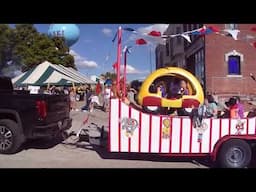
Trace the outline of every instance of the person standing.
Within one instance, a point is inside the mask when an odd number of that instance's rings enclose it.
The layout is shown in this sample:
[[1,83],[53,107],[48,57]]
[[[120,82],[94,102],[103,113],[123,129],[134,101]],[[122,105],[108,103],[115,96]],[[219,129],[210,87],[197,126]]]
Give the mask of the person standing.
[[102,91],[101,85],[99,80],[97,78],[97,82],[95,91],[97,96],[99,96],[99,95]]
[[206,112],[210,118],[211,117],[217,118],[218,112],[218,108],[213,96],[211,95],[207,95],[207,98],[205,100],[206,108],[207,108]]
[[226,104],[227,107],[228,105],[229,111],[229,118],[233,118],[237,119],[239,118],[238,111],[238,107],[236,99],[233,97],[231,97],[228,102],[224,103]]
[[83,111],[86,110],[90,109],[89,108],[90,102],[90,98],[92,94],[92,91],[90,86],[89,85],[86,89],[85,94],[85,99],[86,103],[85,104],[82,108]]
[[76,93],[74,89],[72,88],[71,88],[69,96],[70,96],[70,103],[71,109],[72,111],[76,109]]
[[104,102],[103,107],[104,111],[109,111],[109,105],[111,94],[111,89],[109,85],[106,85],[104,91],[104,95],[103,93],[104,97]]
[[238,114],[239,118],[244,118],[244,107],[241,103],[240,97],[238,96],[235,97],[238,110]]
[[96,103],[99,107],[99,104],[100,106],[99,99],[98,95],[97,95],[95,90],[94,90],[91,95],[89,99],[89,112],[93,112],[94,110],[95,105]]

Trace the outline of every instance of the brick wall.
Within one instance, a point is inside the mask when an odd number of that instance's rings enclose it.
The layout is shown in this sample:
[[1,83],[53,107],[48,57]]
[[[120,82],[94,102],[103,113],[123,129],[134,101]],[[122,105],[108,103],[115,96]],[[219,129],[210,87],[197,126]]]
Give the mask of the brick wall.
[[[235,41],[232,37],[223,36],[216,34],[211,34],[205,36],[205,61],[206,83],[207,91],[220,93],[233,93],[238,92],[242,95],[247,94],[256,94],[256,83],[249,76],[250,73],[256,73],[256,48],[252,47],[248,42],[239,40]],[[244,60],[241,64],[241,77],[228,77],[228,68],[227,64],[225,60],[225,54],[233,50],[239,52],[244,55]],[[253,26],[256,26],[256,24],[239,24],[237,28],[241,31],[238,37],[242,38],[249,34],[256,35],[256,31],[255,33],[250,30]],[[212,24],[224,30],[224,24],[218,24],[220,25]]]

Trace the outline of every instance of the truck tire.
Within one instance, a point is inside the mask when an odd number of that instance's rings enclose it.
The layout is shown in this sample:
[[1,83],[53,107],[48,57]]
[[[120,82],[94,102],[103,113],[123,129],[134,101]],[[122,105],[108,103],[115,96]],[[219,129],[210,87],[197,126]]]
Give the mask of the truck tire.
[[223,168],[246,168],[250,163],[252,157],[252,153],[250,145],[245,141],[244,140],[236,139],[232,139],[234,140],[230,140],[223,144],[218,155],[218,161],[219,165]]
[[12,120],[6,119],[1,119],[0,122],[0,153],[3,154],[12,154],[18,152],[21,146],[24,141],[24,136],[21,130],[17,124],[17,123]]

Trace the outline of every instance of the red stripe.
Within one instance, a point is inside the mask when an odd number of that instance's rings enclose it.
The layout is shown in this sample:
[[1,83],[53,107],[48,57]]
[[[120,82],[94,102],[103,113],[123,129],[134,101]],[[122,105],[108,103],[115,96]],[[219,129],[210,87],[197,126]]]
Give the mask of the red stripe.
[[139,112],[139,136],[138,140],[139,146],[139,152],[141,152],[141,131],[142,127],[141,126],[142,118],[142,114],[143,113]]
[[[128,152],[131,152],[131,139],[129,136],[128,141]],[[129,110],[128,117],[131,118],[131,108],[129,105]]]
[[182,151],[182,137],[183,123],[183,118],[180,118],[180,138],[179,149],[179,153],[183,152]]
[[119,98],[118,101],[118,150],[120,153],[121,149],[121,122],[120,124],[121,118],[121,102]]
[[249,120],[250,119],[246,118],[246,133],[248,136],[249,132]]
[[192,153],[192,146],[193,132],[193,123],[191,118],[190,121],[190,140],[189,149],[189,153]]
[[202,153],[202,140],[199,144],[199,153]]
[[201,142],[199,144],[199,153],[202,153],[202,139],[201,137]]
[[222,119],[219,119],[220,124],[219,122],[220,125],[219,130],[219,140],[221,138],[222,134]]
[[111,149],[111,134],[110,136],[111,130],[111,105],[112,99],[110,99],[109,103],[110,101],[109,110],[110,108],[109,113],[109,123],[108,121],[109,127],[109,129],[108,132],[109,130],[108,135],[108,149],[110,153]]
[[255,128],[254,133],[256,136],[256,119],[255,117],[255,121],[254,130]]
[[170,126],[171,124],[170,128],[170,132],[169,137],[170,141],[169,148],[169,153],[172,153],[172,135],[173,123],[172,122],[173,118],[171,116],[170,119]]
[[209,152],[211,152],[212,138],[212,121],[213,121],[211,117],[210,122],[210,126],[209,133],[210,131],[209,135],[210,133],[209,144]]
[[151,137],[152,131],[152,116],[150,113],[149,124],[149,153],[151,153],[151,139],[152,135]]
[[228,135],[230,135],[231,131],[231,119],[229,117],[228,130]]
[[159,124],[160,128],[159,139],[159,153],[161,153],[162,143],[162,116],[160,116],[160,126]]

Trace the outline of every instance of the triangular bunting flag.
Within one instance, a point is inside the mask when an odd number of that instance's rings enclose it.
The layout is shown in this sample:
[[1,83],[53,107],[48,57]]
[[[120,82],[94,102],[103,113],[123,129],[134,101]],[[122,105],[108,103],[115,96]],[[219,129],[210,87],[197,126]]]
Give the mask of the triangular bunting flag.
[[240,30],[236,30],[235,28],[235,30],[225,29],[224,31],[231,35],[234,40],[237,40],[238,32],[239,34]]
[[132,32],[136,32],[136,30],[128,27],[127,28],[123,28],[123,30],[129,31]]
[[157,31],[151,31],[151,32],[147,34],[151,36],[160,37],[161,36],[161,32]]
[[118,34],[116,31],[114,38],[112,40],[113,44],[114,43],[117,37],[117,33]]
[[214,26],[209,26],[208,29],[211,30],[211,31],[217,33],[215,32],[220,32],[220,29]]
[[191,40],[189,35],[187,34],[181,34],[182,37],[186,39],[190,44],[191,42]]
[[147,43],[144,39],[140,38],[142,39],[137,39],[136,42],[136,44],[141,45],[147,44]]
[[117,62],[116,62],[112,65],[113,69],[115,69],[117,68]]

